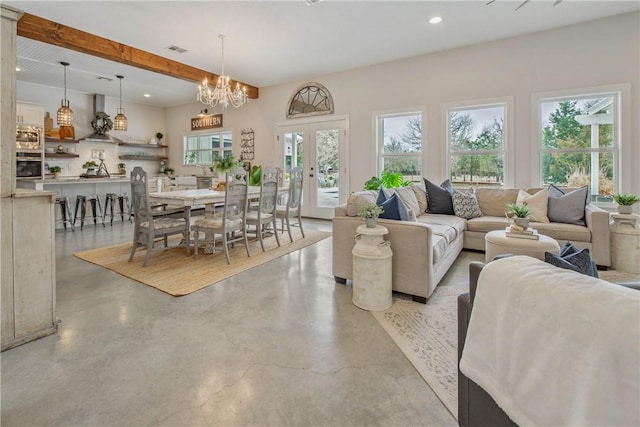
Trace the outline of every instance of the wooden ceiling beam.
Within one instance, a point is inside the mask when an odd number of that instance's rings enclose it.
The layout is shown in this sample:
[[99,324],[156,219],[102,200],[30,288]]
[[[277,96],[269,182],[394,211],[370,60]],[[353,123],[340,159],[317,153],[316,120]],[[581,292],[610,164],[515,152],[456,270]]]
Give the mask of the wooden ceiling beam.
[[[20,36],[120,63],[188,81],[199,83],[206,77],[209,81],[217,82],[218,75],[157,55],[120,43],[33,15],[25,13],[18,22],[16,33]],[[259,98],[259,89],[243,82],[238,82],[242,86],[246,87],[248,97],[254,99]],[[232,87],[236,86],[236,81],[231,81]]]

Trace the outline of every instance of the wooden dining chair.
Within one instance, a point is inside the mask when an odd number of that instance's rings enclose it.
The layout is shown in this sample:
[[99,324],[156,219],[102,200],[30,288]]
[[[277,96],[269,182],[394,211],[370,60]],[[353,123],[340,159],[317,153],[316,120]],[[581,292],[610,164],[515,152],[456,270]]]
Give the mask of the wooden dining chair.
[[[247,256],[251,257],[246,232],[246,218],[248,198],[247,173],[242,167],[235,167],[226,174],[226,182],[224,206],[222,210],[222,216],[216,213],[212,206],[206,205],[204,218],[195,221],[191,228],[195,235],[195,256],[198,257],[198,249],[201,243],[199,237],[200,231],[205,234],[205,244],[212,243],[215,253],[215,234],[221,235],[227,261],[230,265],[230,259],[228,246],[241,241],[245,246]],[[236,235],[239,231],[242,235]]]
[[148,191],[148,180],[147,173],[140,167],[135,167],[131,173],[130,179],[131,185],[132,205],[134,220],[134,225],[133,242],[131,252],[128,261],[131,262],[138,247],[146,247],[146,252],[142,266],[145,267],[148,261],[150,252],[153,250],[155,241],[158,237],[163,237],[164,245],[165,250],[168,246],[168,242],[167,237],[170,235],[183,234],[187,244],[187,254],[188,256],[189,232],[187,226],[186,219],[169,217],[167,215],[175,212],[161,211],[153,210],[149,202]]
[[280,246],[276,222],[276,211],[278,192],[278,170],[274,167],[267,167],[262,171],[261,181],[260,196],[257,209],[248,211],[246,219],[247,228],[250,226],[255,227],[255,233],[260,243],[263,253],[265,250],[263,240],[265,232],[265,225],[272,224],[273,230],[276,240],[278,246]]
[[305,237],[301,218],[301,205],[303,181],[303,173],[302,168],[296,167],[291,170],[290,176],[289,189],[286,204],[277,206],[276,211],[276,217],[281,219],[281,231],[284,232],[284,225],[286,222],[287,230],[291,242],[293,242],[291,231],[291,227],[290,218],[297,218],[297,224],[299,227],[303,238]]

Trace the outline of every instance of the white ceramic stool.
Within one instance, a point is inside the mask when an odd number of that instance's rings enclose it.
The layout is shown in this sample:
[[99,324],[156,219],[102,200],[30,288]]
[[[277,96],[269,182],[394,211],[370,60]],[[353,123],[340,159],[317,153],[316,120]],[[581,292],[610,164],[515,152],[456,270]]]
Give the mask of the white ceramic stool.
[[525,255],[544,260],[544,253],[549,252],[559,256],[560,251],[560,247],[556,240],[545,235],[539,234],[539,240],[534,240],[512,237],[507,237],[505,230],[496,230],[490,232],[485,235],[485,263],[490,262],[495,256],[503,254]]
[[388,233],[387,227],[379,226],[372,228],[361,225],[356,228],[356,243],[352,251],[353,259],[353,296],[352,300],[355,305],[365,310],[380,311],[388,309],[392,304],[392,253],[389,241],[384,241],[383,236]]

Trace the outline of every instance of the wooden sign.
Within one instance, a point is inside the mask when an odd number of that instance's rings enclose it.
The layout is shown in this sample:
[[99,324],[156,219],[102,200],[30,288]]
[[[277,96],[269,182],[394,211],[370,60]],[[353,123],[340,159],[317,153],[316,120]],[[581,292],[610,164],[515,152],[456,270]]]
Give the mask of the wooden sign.
[[191,119],[191,130],[199,130],[206,129],[219,128],[223,126],[223,114],[216,114],[214,115],[209,115],[197,117]]

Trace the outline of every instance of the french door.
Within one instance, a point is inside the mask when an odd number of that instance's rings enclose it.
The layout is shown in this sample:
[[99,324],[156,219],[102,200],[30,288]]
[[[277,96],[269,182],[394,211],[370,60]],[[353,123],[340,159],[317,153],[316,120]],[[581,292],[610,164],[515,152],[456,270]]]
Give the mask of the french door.
[[293,167],[301,167],[303,171],[303,193],[301,214],[306,217],[329,219],[333,218],[334,208],[338,205],[346,202],[348,191],[347,157],[348,153],[348,119],[344,118],[337,120],[333,116],[331,120],[295,121],[284,122],[276,125],[277,146],[281,156],[285,180]]

